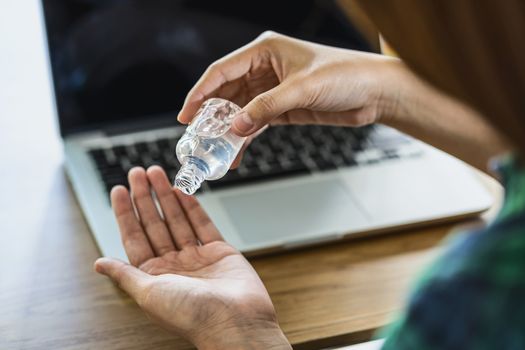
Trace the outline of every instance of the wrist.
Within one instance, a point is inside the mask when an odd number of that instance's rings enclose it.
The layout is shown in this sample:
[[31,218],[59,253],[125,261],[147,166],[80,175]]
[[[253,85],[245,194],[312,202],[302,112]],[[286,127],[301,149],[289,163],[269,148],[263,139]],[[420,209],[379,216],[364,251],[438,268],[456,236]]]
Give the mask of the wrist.
[[253,322],[255,323],[246,322],[241,325],[230,326],[226,325],[222,325],[213,330],[205,330],[200,334],[196,336],[193,342],[199,350],[205,350],[228,349],[234,350],[239,349],[260,349],[283,350],[288,350],[292,348],[278,324],[273,322],[262,321],[264,322]]
[[417,107],[418,102],[418,89],[422,87],[419,81],[400,59],[389,59],[385,64],[382,71],[380,73],[382,81],[381,86],[381,92],[378,105],[379,113],[377,122],[393,127],[403,123]]

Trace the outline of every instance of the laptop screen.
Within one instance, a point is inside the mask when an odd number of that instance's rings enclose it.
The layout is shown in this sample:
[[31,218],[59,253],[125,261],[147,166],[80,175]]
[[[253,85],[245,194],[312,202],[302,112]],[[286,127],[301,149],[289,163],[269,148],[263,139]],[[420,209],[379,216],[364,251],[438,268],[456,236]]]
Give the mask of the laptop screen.
[[45,19],[59,121],[62,135],[89,130],[158,122],[174,125],[179,110],[186,94],[210,63],[252,40],[264,31],[269,29],[296,37],[341,47],[368,50],[368,45],[352,26],[334,1],[299,0],[295,1],[270,0],[260,1],[136,0],[42,0]]

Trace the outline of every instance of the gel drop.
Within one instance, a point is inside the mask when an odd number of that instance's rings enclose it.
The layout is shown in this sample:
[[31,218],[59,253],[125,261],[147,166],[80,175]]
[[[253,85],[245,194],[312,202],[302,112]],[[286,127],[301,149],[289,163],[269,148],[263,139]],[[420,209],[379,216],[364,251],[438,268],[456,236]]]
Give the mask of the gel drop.
[[233,117],[242,109],[235,104],[222,98],[212,98],[205,101],[179,141],[176,148],[176,154],[181,166],[175,178],[175,186],[188,195],[194,194],[200,187],[204,180],[217,180],[225,175],[239,152],[246,138],[235,135],[230,129]]

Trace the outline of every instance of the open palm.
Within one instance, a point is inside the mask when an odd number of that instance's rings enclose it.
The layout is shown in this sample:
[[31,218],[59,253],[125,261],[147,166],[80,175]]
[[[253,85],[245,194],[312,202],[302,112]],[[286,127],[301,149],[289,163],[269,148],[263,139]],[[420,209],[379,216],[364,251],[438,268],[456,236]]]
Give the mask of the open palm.
[[[130,264],[107,258],[98,259],[95,266],[97,271],[110,277],[135,300],[148,315],[167,329],[174,331],[198,345],[208,343],[218,336],[222,342],[226,331],[234,331],[237,335],[242,333],[241,329],[245,326],[278,329],[274,308],[265,287],[247,260],[235,249],[225,242],[215,226],[194,197],[184,195],[180,191],[172,189],[164,171],[155,165],[146,171],[141,168],[133,168],[128,175],[132,194],[123,186],[114,187],[111,194],[112,206],[118,222],[123,242]],[[161,210],[156,209],[155,195]]]

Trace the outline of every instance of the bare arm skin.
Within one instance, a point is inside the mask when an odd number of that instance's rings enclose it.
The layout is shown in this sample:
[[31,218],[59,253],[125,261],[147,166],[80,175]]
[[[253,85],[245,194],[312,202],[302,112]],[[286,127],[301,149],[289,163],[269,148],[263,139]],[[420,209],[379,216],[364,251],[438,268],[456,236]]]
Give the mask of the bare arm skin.
[[474,110],[434,89],[413,74],[399,59],[373,54],[335,48],[316,44],[269,32],[212,64],[189,93],[179,116],[179,121],[188,124],[199,106],[206,98],[217,96],[232,100],[245,107],[233,123],[233,130],[241,136],[256,135],[266,124],[325,124],[356,127],[374,123],[382,123],[394,127],[447,152],[486,172],[488,159],[509,149],[504,140]]
[[[397,62],[398,66],[393,73],[392,81],[397,87],[397,92],[391,98],[396,102],[391,104],[392,112],[381,117],[380,122],[386,125],[393,127],[446,152],[485,172],[491,171],[487,167],[488,161],[493,157],[509,151],[511,147],[505,139],[483,119],[479,113],[465,104],[442,93],[427,83],[421,80],[405,67],[403,63]],[[391,90],[396,92],[396,87],[392,85]]]

